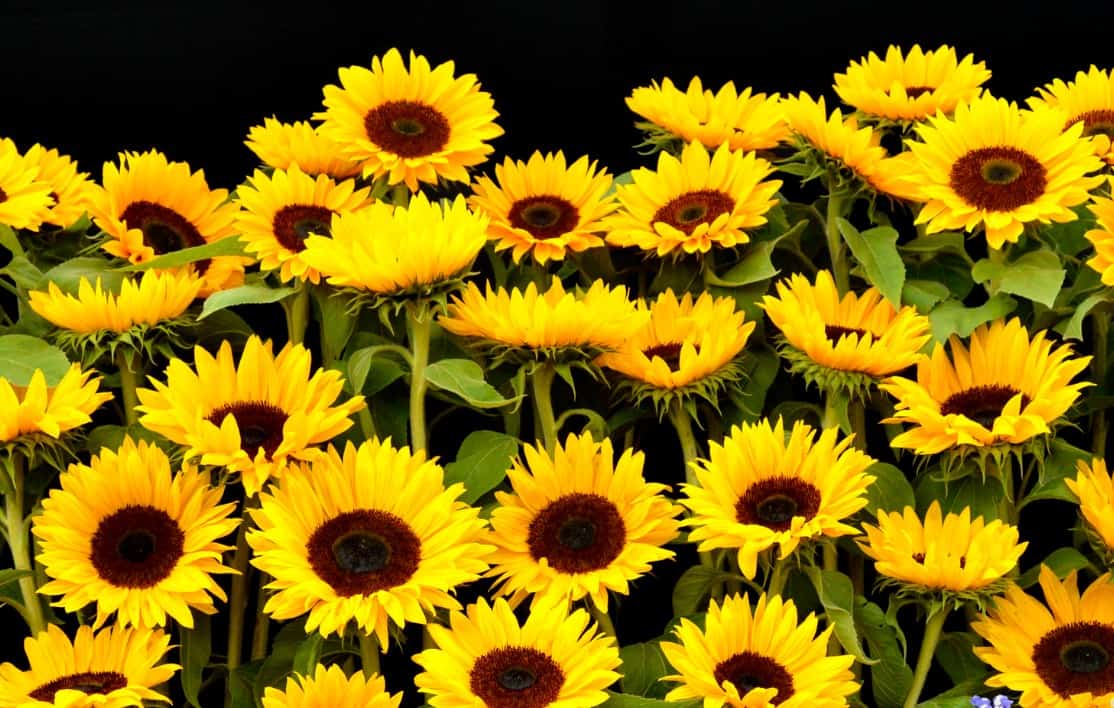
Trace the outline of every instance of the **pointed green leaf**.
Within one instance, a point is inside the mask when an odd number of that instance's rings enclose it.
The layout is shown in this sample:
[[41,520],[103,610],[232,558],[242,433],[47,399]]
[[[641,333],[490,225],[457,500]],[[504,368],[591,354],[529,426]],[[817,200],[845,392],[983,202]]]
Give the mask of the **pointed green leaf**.
[[1028,588],[1038,583],[1041,566],[1046,565],[1052,570],[1058,578],[1062,578],[1074,571],[1088,569],[1098,572],[1092,563],[1075,548],[1065,547],[1054,550],[1040,563],[1030,568],[1021,575],[1017,582],[1020,587]]
[[701,564],[693,566],[686,570],[678,580],[673,588],[672,601],[673,613],[675,617],[691,615],[701,610],[704,599],[708,597],[714,587],[735,576],[718,569]]
[[110,261],[97,257],[78,257],[63,262],[44,272],[35,289],[47,290],[47,283],[53,283],[65,293],[77,294],[82,278],[93,284],[100,280],[104,289],[114,292],[118,291],[127,274],[115,269]]
[[182,667],[180,677],[183,693],[188,703],[196,708],[202,708],[198,696],[202,683],[202,674],[208,664],[211,654],[211,625],[210,616],[197,612],[194,617],[194,629],[180,628],[179,661]]
[[969,336],[974,329],[984,323],[1004,317],[1012,312],[1016,307],[1016,301],[1005,295],[997,294],[978,307],[966,307],[959,300],[948,300],[939,304],[929,314],[934,340],[943,343],[953,334],[963,337]]
[[900,629],[886,617],[886,613],[877,605],[858,596],[855,603],[854,618],[873,656],[879,661],[870,668],[873,697],[877,708],[901,708],[912,681],[912,672],[906,661],[902,650],[903,638],[899,637]]
[[254,305],[274,303],[280,301],[293,294],[297,290],[293,287],[280,287],[276,288],[261,284],[249,284],[214,293],[206,298],[198,320],[202,320],[216,312],[230,307],[247,304]]
[[854,621],[855,594],[850,578],[840,572],[824,570],[814,567],[807,567],[803,569],[812,582],[829,621],[834,627],[834,633],[844,650],[856,657],[859,662],[869,665],[879,662],[867,656],[862,647]]
[[70,362],[62,351],[41,339],[21,334],[0,335],[0,377],[17,386],[28,386],[36,369],[41,369],[47,386],[53,386],[60,382],[70,367]]
[[16,233],[12,228],[4,224],[0,224],[0,245],[9,251],[15,257],[20,257],[26,255]]
[[867,468],[866,473],[875,476],[875,482],[867,488],[868,503],[864,510],[876,517],[879,511],[888,512],[896,511],[901,512],[906,506],[915,506],[915,496],[913,488],[903,471],[891,464],[878,462]]
[[992,281],[997,282],[998,291],[1016,295],[1052,308],[1067,275],[1058,256],[1050,250],[1042,249],[1028,253],[1009,263],[996,263],[984,258],[975,264],[971,272],[972,278],[977,282],[984,283]]
[[748,250],[746,256],[737,264],[731,268],[722,276],[717,276],[708,269],[705,280],[707,284],[731,288],[738,287],[767,280],[775,276],[779,271],[773,266],[770,255],[774,248],[774,242],[753,243]]
[[465,359],[445,359],[429,365],[426,369],[426,381],[435,388],[455,394],[472,406],[478,408],[494,408],[512,404],[515,399],[506,399],[493,387],[484,380],[483,369],[473,361]]
[[624,694],[662,699],[668,691],[669,685],[659,680],[664,676],[673,673],[657,641],[630,644],[619,649],[623,664],[619,670],[622,675],[622,688]]
[[1114,300],[1114,293],[1107,289],[1103,290],[1084,299],[1074,310],[1071,316],[1057,324],[1053,329],[1067,339],[1083,340],[1082,326],[1085,319],[1094,309]]
[[950,292],[944,284],[938,282],[918,279],[910,279],[905,282],[902,292],[902,303],[916,307],[922,314],[930,312],[933,307],[950,296]]
[[243,244],[239,238],[233,236],[215,241],[202,245],[178,250],[159,256],[140,264],[132,264],[118,269],[127,272],[141,271],[155,268],[162,269],[171,269],[195,262],[223,256],[243,256],[247,255]]
[[870,282],[895,306],[901,306],[901,296],[907,270],[896,247],[898,236],[897,230],[887,226],[879,226],[860,233],[846,219],[838,218],[837,223],[840,232],[855,258],[863,267]]
[[446,486],[457,483],[464,483],[465,491],[459,499],[469,504],[473,504],[489,491],[499,485],[503,480],[518,450],[518,438],[494,431],[480,430],[473,432],[466,437],[459,450],[455,461],[446,465],[444,481]]

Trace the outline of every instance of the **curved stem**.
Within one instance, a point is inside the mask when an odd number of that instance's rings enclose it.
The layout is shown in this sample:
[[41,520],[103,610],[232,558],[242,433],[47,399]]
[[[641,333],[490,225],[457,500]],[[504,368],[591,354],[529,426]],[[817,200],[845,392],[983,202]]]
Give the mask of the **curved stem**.
[[[132,368],[126,349],[121,347],[117,349],[115,356],[115,362],[119,371],[125,419],[127,426],[135,425],[137,421],[137,411],[138,401],[136,392],[137,384],[137,371]],[[134,358],[138,358],[137,354]]]
[[376,437],[376,430],[373,418],[369,407],[365,407],[359,411],[358,418],[362,432],[366,441]]
[[[227,641],[226,662],[230,688],[232,675],[241,663],[249,574],[250,548],[246,540],[246,534],[250,520],[249,509],[254,507],[258,497],[253,497],[245,502],[232,563],[232,568],[238,572],[232,576],[228,606],[229,610],[229,624]],[[225,707],[229,708],[231,704],[231,693],[230,689],[226,693]]]
[[[1108,355],[1109,321],[1107,313],[1094,309],[1091,314],[1094,341],[1093,345],[1092,378],[1097,385],[1099,392],[1104,392],[1107,372]],[[1105,409],[1098,409],[1092,415],[1091,425],[1092,439],[1092,452],[1099,457],[1105,457],[1108,427]]]
[[588,603],[589,610],[593,618],[597,622],[600,633],[613,637],[617,637],[614,625],[608,613],[600,608],[595,601],[589,598]]
[[360,650],[361,664],[365,677],[369,677],[380,672],[380,659],[379,644],[374,635],[362,631],[358,631],[359,648]]
[[555,449],[558,442],[558,432],[552,404],[552,385],[556,372],[555,366],[547,361],[538,365],[530,375],[532,398],[537,421],[541,431],[542,437],[546,450],[551,454]]
[[18,452],[12,452],[8,461],[8,469],[11,486],[5,499],[7,536],[15,570],[28,572],[18,582],[23,600],[25,615],[32,637],[36,636],[47,627],[42,606],[35,583],[30,548],[30,541],[23,508],[25,461],[23,455]]
[[304,282],[299,281],[294,294],[281,301],[286,315],[288,338],[291,343],[303,344],[309,319],[309,288]]
[[685,479],[688,484],[696,484],[697,482],[692,463],[699,455],[697,443],[693,430],[691,418],[678,399],[675,399],[669,408],[669,418],[677,433],[681,445],[684,461]]
[[909,692],[904,703],[904,708],[914,708],[917,704],[928,674],[941,633],[942,629],[948,613],[946,609],[941,608],[927,618],[925,631],[920,648],[918,658]]
[[407,308],[411,349],[411,368],[409,410],[410,430],[410,446],[413,451],[427,450],[427,432],[425,416],[425,397],[427,388],[426,371],[428,364],[432,318],[432,311],[423,303]]
[[844,247],[841,234],[839,233],[837,221],[841,215],[842,207],[842,195],[834,193],[828,194],[825,222],[825,234],[831,262],[833,277],[840,295],[849,291],[849,271]]

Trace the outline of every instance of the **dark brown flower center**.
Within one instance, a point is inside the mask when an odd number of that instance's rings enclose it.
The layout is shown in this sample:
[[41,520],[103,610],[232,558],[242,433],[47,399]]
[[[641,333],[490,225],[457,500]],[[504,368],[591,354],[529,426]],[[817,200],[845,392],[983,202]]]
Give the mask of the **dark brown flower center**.
[[241,449],[254,459],[261,448],[270,460],[283,440],[283,428],[288,416],[283,410],[270,403],[258,401],[247,401],[227,404],[211,412],[205,419],[220,427],[228,415],[234,416],[241,440]]
[[1047,174],[1043,165],[1032,155],[1013,147],[986,147],[967,152],[953,164],[950,175],[950,184],[953,190],[970,205],[989,211],[1011,211],[1034,201],[1044,193],[1047,183]]
[[604,568],[617,558],[625,545],[626,533],[624,521],[613,503],[598,494],[572,493],[561,497],[549,504],[534,518],[529,527],[527,540],[531,554],[535,560],[546,559],[551,566],[560,572],[570,574],[588,572]]
[[672,371],[679,368],[682,347],[682,343],[674,342],[669,342],[653,346],[643,351],[644,356],[651,360],[656,356],[664,360]]
[[272,224],[273,233],[280,244],[290,251],[299,252],[305,249],[304,241],[311,234],[330,236],[330,223],[333,212],[323,206],[311,205],[288,205],[276,212]]
[[718,664],[713,673],[718,686],[727,681],[733,684],[741,697],[745,697],[750,691],[759,688],[777,688],[777,693],[770,701],[776,706],[788,700],[794,693],[793,678],[785,668],[769,657],[749,651],[734,655]]
[[[128,228],[139,228],[143,233],[143,242],[158,255],[193,247],[205,245],[206,241],[193,223],[174,210],[159,204],[147,201],[132,202],[123,212],[121,218]],[[199,273],[204,273],[211,263],[206,259],[193,264]]]
[[366,595],[403,584],[416,572],[421,558],[421,541],[405,521],[391,513],[371,508],[342,513],[329,520],[316,529],[307,542],[307,554],[314,572],[341,596]]
[[1,188],[0,189],[0,203],[7,201],[8,197],[8,196],[5,191]]
[[1111,661],[1114,651],[1114,626],[1094,621],[1082,621],[1059,626],[1043,636],[1033,649],[1032,658],[1037,674],[1050,689],[1065,699],[1074,694],[1090,693],[1100,695],[1114,691],[1114,666]]
[[905,92],[908,98],[914,99],[926,93],[929,93],[935,90],[935,87],[923,86],[910,86],[905,88]]
[[1102,134],[1114,140],[1114,110],[1105,109],[1085,112],[1077,116],[1068,122],[1065,128],[1069,127],[1075,123],[1082,121],[1084,124],[1083,136],[1092,136]]
[[127,677],[118,672],[105,671],[103,672],[82,672],[59,677],[41,686],[30,692],[30,698],[47,703],[53,703],[56,693],[63,690],[76,690],[88,695],[97,694],[106,695],[113,691],[124,688],[128,685]]
[[837,344],[841,338],[847,335],[854,334],[861,340],[864,336],[868,334],[866,330],[860,328],[846,327],[839,325],[825,325],[825,337],[833,344]]
[[178,523],[163,510],[150,506],[128,505],[107,516],[100,521],[91,541],[90,561],[100,577],[115,587],[138,588],[151,588],[170,575],[183,554],[185,535]]
[[743,524],[761,525],[776,531],[784,531],[790,528],[792,519],[798,515],[806,520],[813,518],[819,509],[821,501],[821,494],[815,486],[799,478],[793,477],[770,477],[753,484],[737,501],[735,507],[737,521]]
[[513,227],[525,230],[537,239],[548,239],[558,237],[573,230],[578,223],[579,213],[576,207],[566,200],[557,196],[541,195],[518,200],[511,207],[508,218]]
[[[912,554],[912,559],[917,563],[922,565],[925,563],[926,555],[920,552]],[[965,568],[966,560],[965,556],[961,556],[959,560],[959,566],[961,569]]]
[[365,116],[364,123],[367,136],[374,144],[401,157],[423,157],[440,151],[449,140],[451,129],[448,120],[436,109],[420,102],[403,100],[387,102],[370,110]]
[[675,198],[657,211],[653,218],[652,222],[664,222],[686,234],[690,234],[701,224],[713,222],[720,215],[731,212],[735,206],[735,201],[724,193],[714,190],[701,190],[683,194]]
[[474,663],[470,673],[470,687],[473,694],[481,699],[488,708],[540,708],[556,701],[564,684],[565,676],[559,665],[548,655],[534,648],[510,646],[493,649],[479,657]]
[[[972,387],[958,392],[948,397],[941,406],[940,411],[942,415],[961,414],[985,427],[990,429],[1008,401],[1020,391],[1008,385],[994,384]],[[1030,398],[1023,394],[1021,401],[1022,410],[1028,405]]]

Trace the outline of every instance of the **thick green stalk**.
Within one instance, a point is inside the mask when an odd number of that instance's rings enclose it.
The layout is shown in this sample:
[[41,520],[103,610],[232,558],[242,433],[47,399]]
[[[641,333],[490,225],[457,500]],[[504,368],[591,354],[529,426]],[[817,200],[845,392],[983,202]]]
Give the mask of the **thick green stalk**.
[[18,452],[11,452],[8,468],[10,475],[11,489],[5,498],[7,535],[14,566],[17,571],[29,571],[18,582],[23,600],[25,615],[32,638],[47,627],[40,597],[38,596],[33,573],[34,568],[30,551],[30,541],[23,508],[25,461],[22,454]]
[[267,598],[265,587],[270,581],[268,574],[260,572],[258,580],[257,602],[251,652],[252,661],[265,658],[269,652],[270,618],[264,611]]
[[380,672],[380,659],[379,644],[375,636],[360,630],[357,634],[359,643],[361,662],[362,667],[365,677],[369,677]]
[[924,686],[947,615],[947,610],[942,608],[936,611],[927,618],[925,631],[920,648],[918,658],[909,692],[904,703],[904,708],[915,708]]
[[411,348],[411,368],[409,410],[410,419],[410,446],[413,451],[427,450],[427,431],[425,413],[425,400],[427,388],[426,371],[428,365],[432,318],[432,313],[425,303],[408,307],[408,317]]
[[546,450],[552,454],[558,443],[558,434],[552,402],[552,386],[556,373],[554,365],[548,362],[538,364],[530,376],[532,398],[537,421]]
[[613,622],[608,613],[597,605],[594,600],[588,598],[588,604],[591,615],[597,622],[599,631],[606,636],[617,637]]
[[[1100,391],[1105,391],[1108,361],[1109,322],[1107,313],[1094,309],[1091,314],[1094,340],[1093,346],[1092,371],[1092,379]],[[1091,425],[1092,441],[1092,451],[1096,456],[1105,458],[1108,429],[1108,423],[1105,409],[1098,409],[1092,415]]]
[[[132,368],[126,348],[121,347],[116,350],[115,361],[119,372],[125,419],[127,426],[136,425],[138,400],[136,392],[137,386],[137,371]],[[138,359],[138,353],[134,358]]]
[[767,595],[771,596],[778,595],[782,595],[788,576],[789,559],[776,559],[771,570],[769,584],[767,590]]
[[238,532],[232,567],[238,573],[232,576],[228,606],[229,610],[229,626],[227,640],[226,662],[229,685],[225,698],[225,708],[231,708],[231,674],[241,665],[250,565],[251,551],[246,539],[246,534],[250,521],[249,509],[255,507],[258,496],[244,502],[243,513]]
[[286,317],[288,338],[291,343],[300,344],[304,342],[306,330],[308,326],[310,306],[308,285],[303,282],[299,281],[293,294],[282,301]]
[[839,233],[837,220],[842,214],[842,195],[834,193],[828,195],[825,222],[825,234],[830,257],[833,276],[840,295],[849,291],[849,270],[841,234]]
[[686,482],[690,484],[697,484],[695,471],[692,467],[692,462],[698,458],[699,451],[689,414],[684,408],[679,399],[675,399],[669,410],[669,418],[676,431],[681,445],[683,456]]

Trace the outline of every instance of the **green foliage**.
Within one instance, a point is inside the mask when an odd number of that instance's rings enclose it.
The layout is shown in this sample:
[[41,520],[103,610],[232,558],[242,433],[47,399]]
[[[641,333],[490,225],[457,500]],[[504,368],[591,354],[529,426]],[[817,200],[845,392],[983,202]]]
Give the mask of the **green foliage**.
[[661,681],[662,677],[672,673],[671,669],[657,641],[648,642],[631,644],[621,647],[620,654],[623,663],[621,669],[623,675],[622,684],[623,694],[641,696],[663,700],[670,684]]
[[211,295],[206,299],[201,312],[198,316],[198,320],[202,320],[214,313],[233,306],[267,304],[281,301],[295,293],[295,287],[272,287],[263,283],[253,283],[217,292]]
[[875,664],[878,660],[868,657],[862,647],[854,618],[855,594],[851,580],[844,574],[834,571],[824,570],[814,567],[807,567],[803,570],[811,580],[829,621],[834,627],[834,634],[845,651],[855,657],[857,661],[866,664]]
[[202,675],[210,660],[212,640],[210,616],[198,612],[194,618],[194,629],[181,628],[179,634],[179,645],[178,649],[180,669],[180,679],[183,692],[188,703],[195,708],[202,708],[198,696],[202,683]]
[[514,404],[517,399],[506,399],[484,379],[484,370],[472,360],[464,359],[447,359],[431,363],[426,370],[426,379],[432,387],[457,395],[470,406],[481,409],[496,408]]
[[455,461],[445,466],[445,486],[461,482],[466,488],[460,499],[466,503],[473,504],[503,481],[518,450],[519,442],[518,438],[492,431],[481,430],[470,433],[462,443]]
[[906,275],[906,268],[897,249],[898,234],[896,230],[887,226],[879,226],[861,233],[845,219],[839,218],[837,222],[840,233],[850,248],[855,258],[865,271],[868,281],[878,289],[886,299],[896,306],[901,303],[901,297]]
[[36,370],[41,370],[47,386],[53,386],[60,382],[70,367],[70,362],[61,350],[38,338],[22,334],[0,335],[0,377],[17,386],[25,386],[29,384]]

